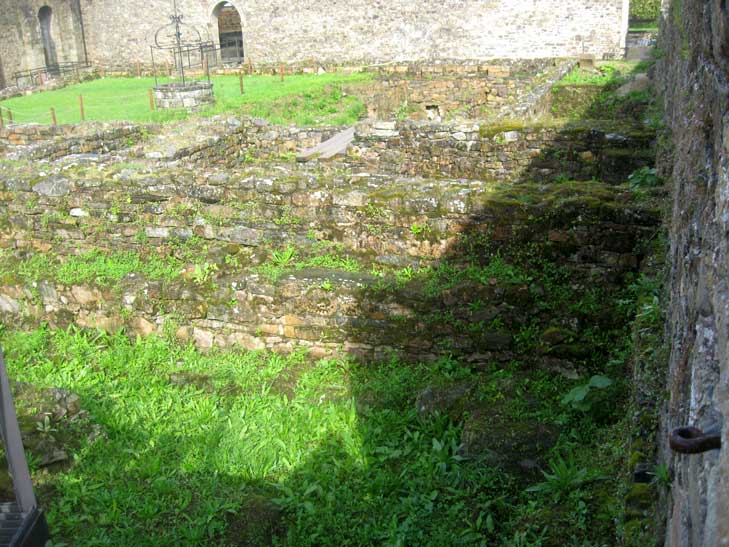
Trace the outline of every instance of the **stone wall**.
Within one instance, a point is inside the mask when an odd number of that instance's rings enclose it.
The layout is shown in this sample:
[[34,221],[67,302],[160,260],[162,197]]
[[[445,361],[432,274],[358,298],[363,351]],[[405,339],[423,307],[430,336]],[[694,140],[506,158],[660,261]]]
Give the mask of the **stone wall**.
[[[670,2],[658,47],[665,53],[656,70],[666,107],[666,118],[671,139],[660,163],[661,170],[672,182],[674,201],[671,234],[671,260],[669,326],[671,350],[667,389],[669,394],[659,444],[663,461],[667,463],[674,476],[670,491],[667,546],[729,545],[729,382],[729,239],[729,153],[726,145],[729,128],[729,15],[724,2]],[[696,426],[708,433],[721,434],[722,449],[694,455],[681,455],[671,452],[667,445],[668,433],[674,428],[687,425]]]
[[[392,350],[412,359],[429,361],[445,353],[457,353],[476,363],[511,359],[517,350],[509,334],[530,321],[541,292],[526,280],[485,279],[479,282],[462,282],[445,291],[429,292],[422,280],[376,276],[376,270],[412,273],[443,260],[462,262],[465,242],[486,241],[498,248],[520,243],[540,246],[574,272],[573,281],[610,287],[636,268],[640,259],[637,241],[654,230],[659,217],[625,192],[596,183],[514,187],[453,180],[423,181],[379,176],[342,176],[338,171],[256,168],[219,171],[116,168],[76,161],[69,166],[56,165],[40,180],[20,167],[0,173],[0,218],[3,265],[0,275],[0,304],[3,320],[16,328],[48,321],[52,326],[79,325],[114,330],[122,326],[143,335],[166,330],[203,348],[234,345],[288,351],[298,344],[309,346],[315,356],[345,351],[366,359],[384,358]],[[42,256],[65,259],[96,249],[106,255],[129,251],[164,260],[177,259],[173,279],[148,278],[137,271],[112,285],[93,282],[62,282],[44,267],[33,281],[10,276],[16,260]],[[273,252],[296,247],[298,260],[320,257],[303,268],[292,266],[273,281],[262,268],[274,261]],[[347,257],[347,268],[329,264],[332,256]],[[474,300],[483,306],[476,318],[468,303]],[[468,331],[456,325],[465,323],[478,327]]]
[[[499,0],[399,1],[380,4],[359,0],[343,5],[325,0],[314,2],[276,0],[264,3],[233,0],[233,4],[241,15],[245,53],[255,62],[293,62],[314,59],[320,62],[359,63],[387,62],[396,60],[521,58],[565,57],[592,54],[599,58],[621,57],[625,45],[628,0],[547,0],[537,3],[530,0],[513,1]],[[121,2],[110,0],[0,0],[0,33],[4,38],[0,48],[7,79],[14,71],[44,65],[37,14],[44,2],[54,10],[54,30],[60,55],[65,60],[81,60],[84,36],[91,63],[111,70],[150,62],[149,46],[153,43],[155,31],[169,21],[170,3],[163,0],[128,0]],[[206,39],[218,42],[218,22],[214,10],[220,2],[212,0],[179,0],[178,4],[186,22],[198,28]]]
[[614,182],[624,182],[629,174],[639,167],[653,164],[655,157],[655,132],[641,127],[629,128],[620,133],[602,130],[599,125],[583,124],[547,126],[515,124],[501,125],[467,123],[446,125],[404,121],[400,122],[376,122],[358,125],[354,141],[348,152],[348,161],[361,169],[412,175],[462,177],[504,181],[552,179],[560,175],[581,180],[594,178]]
[[361,97],[367,106],[369,116],[381,120],[394,119],[439,120],[448,118],[487,119],[502,116],[514,118],[535,117],[545,113],[546,109],[542,94],[546,95],[550,87],[573,67],[576,62],[565,60],[546,59],[523,61],[506,60],[483,62],[474,61],[392,64],[368,70],[376,74],[376,79],[366,88],[359,86],[351,92]]
[[10,157],[36,160],[43,159],[52,160],[74,154],[101,154],[127,147],[142,139],[150,127],[129,125],[121,123],[116,124],[90,123],[88,124],[51,126],[39,125],[16,125],[0,127],[0,149],[7,148],[12,150]]
[[153,160],[184,160],[206,166],[215,165],[233,166],[238,164],[268,159],[292,159],[296,153],[319,144],[341,131],[343,127],[287,127],[273,125],[262,119],[217,116],[206,119],[195,119],[184,125],[178,125],[178,131],[171,134],[172,139],[167,141],[168,133],[160,138],[151,139],[136,150],[135,154]]

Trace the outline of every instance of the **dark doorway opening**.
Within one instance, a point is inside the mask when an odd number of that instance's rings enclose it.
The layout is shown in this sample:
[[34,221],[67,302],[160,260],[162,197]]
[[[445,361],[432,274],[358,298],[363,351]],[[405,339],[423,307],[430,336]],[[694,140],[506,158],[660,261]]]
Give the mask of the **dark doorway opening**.
[[242,24],[240,15],[235,7],[229,2],[222,2],[216,6],[213,14],[217,19],[220,45],[221,49],[221,57],[224,62],[240,62],[244,59]]
[[3,64],[1,56],[0,59],[0,89],[4,89],[7,86],[5,78]]
[[38,17],[40,25],[42,42],[44,51],[44,57],[47,70],[51,74],[58,71],[58,61],[56,47],[51,34],[52,11],[50,7],[44,6],[39,9]]

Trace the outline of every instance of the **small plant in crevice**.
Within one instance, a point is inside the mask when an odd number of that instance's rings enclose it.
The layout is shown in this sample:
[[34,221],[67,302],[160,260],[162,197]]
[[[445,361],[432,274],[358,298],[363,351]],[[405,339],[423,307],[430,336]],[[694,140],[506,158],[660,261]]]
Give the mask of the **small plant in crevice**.
[[410,233],[414,236],[419,237],[423,236],[429,232],[430,228],[428,224],[424,224],[412,223],[410,227]]
[[672,479],[670,470],[665,463],[661,463],[655,467],[654,471],[650,473],[653,477],[651,482],[657,486],[667,489],[671,487]]
[[603,402],[606,394],[606,388],[612,386],[614,382],[610,379],[601,375],[593,375],[587,383],[575,387],[562,398],[561,404],[570,407],[575,410],[586,413],[591,412],[598,404]]
[[292,245],[288,245],[285,249],[272,251],[270,259],[272,264],[277,267],[287,267],[293,264],[298,254],[297,249]]
[[557,500],[565,498],[574,490],[590,480],[590,476],[587,469],[578,466],[574,459],[574,455],[570,453],[566,459],[560,456],[555,457],[549,461],[549,471],[542,471],[545,481],[528,488],[526,492],[539,492],[550,496]]
[[658,175],[655,168],[645,166],[634,171],[629,175],[628,180],[629,187],[633,190],[637,190],[656,187],[661,185],[662,181]]
[[194,283],[200,286],[210,283],[214,275],[219,269],[216,264],[206,262],[203,264],[197,264],[194,266],[194,270],[191,277]]

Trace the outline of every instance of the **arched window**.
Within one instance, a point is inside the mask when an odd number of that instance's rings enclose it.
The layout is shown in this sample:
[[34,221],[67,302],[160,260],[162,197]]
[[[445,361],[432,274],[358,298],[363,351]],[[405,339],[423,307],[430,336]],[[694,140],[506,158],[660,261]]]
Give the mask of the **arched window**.
[[221,56],[224,62],[241,62],[244,56],[242,27],[240,15],[234,6],[229,2],[221,2],[216,7],[212,13],[217,20],[219,41],[221,49]]
[[46,5],[40,8],[38,14],[38,18],[40,26],[42,43],[43,43],[45,63],[49,71],[50,72],[58,69],[58,61],[56,49],[51,33],[52,9]]

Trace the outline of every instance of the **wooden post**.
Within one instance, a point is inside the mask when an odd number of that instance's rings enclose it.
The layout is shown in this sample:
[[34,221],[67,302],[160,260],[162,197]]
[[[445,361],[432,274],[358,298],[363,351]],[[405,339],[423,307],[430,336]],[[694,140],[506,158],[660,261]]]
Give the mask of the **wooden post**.
[[137,77],[140,78],[141,78],[141,66],[140,61],[137,61],[136,65],[137,67]]
[[4,123],[2,111],[2,107],[0,107],[0,127],[3,127],[4,125]]
[[154,111],[155,109],[155,105],[153,89],[151,87],[149,90],[149,102],[151,111]]
[[51,106],[50,110],[52,121],[54,126],[57,126],[57,121],[55,109],[52,107]]
[[13,118],[12,111],[9,109],[7,109],[8,119],[8,125],[13,124]]
[[240,93],[241,95],[244,94],[244,86],[243,73],[241,72],[239,72],[239,79]]
[[100,65],[99,72],[100,72],[100,76],[102,79],[105,78],[105,67],[102,65]]
[[280,63],[279,69],[280,75],[280,81],[284,82],[284,67],[283,63]]
[[83,96],[79,95],[80,118],[82,122],[85,121],[85,116],[84,105]]
[[253,65],[251,60],[249,57],[248,62],[248,69],[249,75],[253,75]]

